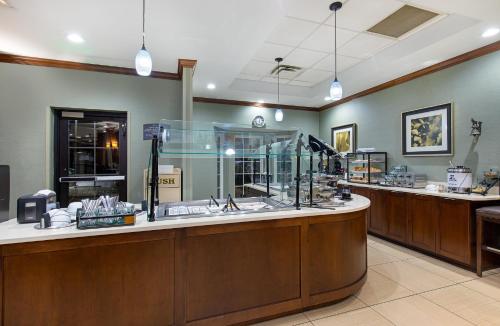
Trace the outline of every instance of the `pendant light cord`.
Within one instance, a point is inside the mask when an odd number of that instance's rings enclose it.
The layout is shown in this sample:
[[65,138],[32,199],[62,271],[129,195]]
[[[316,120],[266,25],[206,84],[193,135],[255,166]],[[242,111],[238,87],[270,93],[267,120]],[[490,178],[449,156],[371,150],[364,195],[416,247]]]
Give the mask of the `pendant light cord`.
[[142,26],[142,41],[143,49],[145,46],[145,0],[143,0],[143,9]]
[[278,62],[278,105],[280,102],[280,62]]
[[334,50],[335,56],[334,61],[335,59],[335,65],[334,69],[335,73],[335,80],[337,80],[337,27],[336,29],[337,17],[336,19],[337,8],[334,13],[334,38],[335,36],[334,45]]

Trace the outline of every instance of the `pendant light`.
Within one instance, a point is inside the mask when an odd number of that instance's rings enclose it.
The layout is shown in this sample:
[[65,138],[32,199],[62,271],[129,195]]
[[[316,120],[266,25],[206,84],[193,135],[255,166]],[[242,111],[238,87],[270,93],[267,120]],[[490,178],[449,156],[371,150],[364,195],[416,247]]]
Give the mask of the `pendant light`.
[[[278,64],[277,74],[278,76],[278,106],[280,103],[280,94],[279,96],[280,90],[280,76],[279,78],[280,72],[280,63],[284,60],[280,57],[276,58],[275,59],[275,60]],[[281,122],[283,120],[284,114],[281,108],[277,108],[275,112],[275,119],[277,122]]]
[[141,76],[149,76],[152,71],[152,60],[151,56],[147,50],[145,46],[145,0],[143,0],[143,5],[142,28],[142,47],[137,54],[135,58],[135,65],[137,74]]
[[335,74],[334,75],[334,79],[330,87],[330,99],[334,101],[340,100],[342,97],[342,87],[340,83],[337,78],[337,25],[336,27],[337,20],[336,16],[338,10],[342,8],[342,3],[339,1],[330,4],[330,10],[334,12],[334,38],[335,36],[334,45],[334,57],[335,63],[334,70]]

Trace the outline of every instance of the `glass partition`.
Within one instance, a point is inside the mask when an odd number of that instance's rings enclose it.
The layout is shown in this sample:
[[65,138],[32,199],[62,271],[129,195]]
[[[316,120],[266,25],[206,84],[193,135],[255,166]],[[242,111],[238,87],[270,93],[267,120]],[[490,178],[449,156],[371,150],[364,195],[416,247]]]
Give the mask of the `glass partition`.
[[[295,200],[295,196],[289,196],[296,174],[294,167],[297,163],[296,149],[298,137],[303,133],[299,128],[282,129],[278,128],[255,128],[250,125],[193,121],[167,120],[160,120],[158,132],[160,164],[173,164],[182,169],[183,173],[183,200],[197,200],[206,199],[212,196],[216,198],[225,198],[229,194],[236,198],[267,196],[267,190],[266,180],[269,171],[270,194],[276,199],[283,200]],[[308,160],[309,152],[303,149],[301,160]],[[305,173],[309,166],[302,165],[301,169]]]

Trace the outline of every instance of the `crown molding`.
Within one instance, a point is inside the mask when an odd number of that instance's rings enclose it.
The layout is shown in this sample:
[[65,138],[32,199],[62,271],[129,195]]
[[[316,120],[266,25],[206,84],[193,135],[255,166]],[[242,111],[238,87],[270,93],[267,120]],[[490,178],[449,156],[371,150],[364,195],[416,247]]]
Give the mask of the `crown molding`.
[[177,74],[179,75],[180,79],[182,79],[183,73],[183,68],[192,68],[193,70],[193,75],[197,64],[197,60],[191,59],[179,59],[178,62],[178,70]]
[[[192,101],[203,103],[211,103],[227,105],[248,106],[252,106],[266,108],[279,108],[293,110],[300,110],[317,112],[333,108],[339,105],[404,83],[429,74],[433,73],[500,50],[500,41],[498,41],[425,68],[408,74],[370,88],[344,98],[338,101],[326,104],[320,107],[311,107],[292,105],[286,105],[271,103],[262,103],[246,101],[199,97],[194,97]],[[68,69],[138,76],[134,68],[130,68],[58,60],[16,55],[4,53],[0,53],[0,62]],[[193,68],[193,74],[198,60],[188,59],[178,59],[178,73],[153,71],[150,78],[166,79],[173,80],[181,80],[183,68]]]
[[500,50],[500,41],[498,41],[482,47],[441,62],[411,73],[392,80],[378,85],[346,97],[334,102],[325,105],[318,108],[320,112],[329,109],[356,99],[393,87],[438,71],[449,68],[462,63]]
[[[0,53],[0,62],[15,64],[18,64],[59,68],[76,70],[108,73],[117,74],[138,76],[135,69],[131,68],[113,66],[93,64],[51,59],[16,55],[4,53]],[[181,80],[181,76],[177,73],[154,71],[147,77],[154,78],[174,80]]]
[[296,110],[311,111],[316,112],[320,109],[316,107],[298,106],[294,105],[286,105],[271,103],[262,103],[256,102],[235,100],[223,99],[212,98],[198,97],[193,97],[193,102],[206,103],[220,104],[227,105],[246,106],[266,108],[274,109],[278,108],[292,110]]

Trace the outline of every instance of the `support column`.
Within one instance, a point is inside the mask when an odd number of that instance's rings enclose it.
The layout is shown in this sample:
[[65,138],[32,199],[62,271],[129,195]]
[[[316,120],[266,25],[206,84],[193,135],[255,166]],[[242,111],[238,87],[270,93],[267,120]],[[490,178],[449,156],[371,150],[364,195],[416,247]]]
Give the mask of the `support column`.
[[[186,127],[190,125],[189,122],[192,121],[193,115],[193,77],[196,64],[196,60],[184,59],[179,59],[179,63],[178,72],[182,79],[182,117]],[[183,182],[183,200],[191,200],[193,191],[192,163],[190,158],[182,158]],[[184,150],[190,151],[189,147]]]

